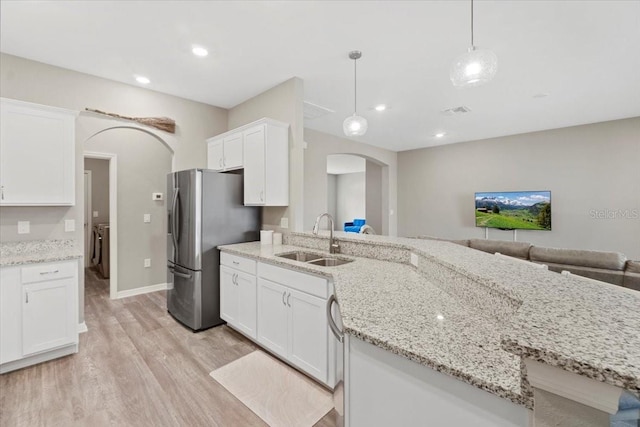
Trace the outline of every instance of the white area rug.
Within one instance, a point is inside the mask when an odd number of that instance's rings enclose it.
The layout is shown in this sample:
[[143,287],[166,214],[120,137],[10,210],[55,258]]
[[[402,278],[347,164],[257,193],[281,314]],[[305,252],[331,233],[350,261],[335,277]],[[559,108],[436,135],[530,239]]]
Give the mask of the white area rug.
[[262,419],[271,427],[311,427],[334,407],[331,393],[307,377],[273,357],[261,351],[257,350],[218,369],[212,371],[210,375]]

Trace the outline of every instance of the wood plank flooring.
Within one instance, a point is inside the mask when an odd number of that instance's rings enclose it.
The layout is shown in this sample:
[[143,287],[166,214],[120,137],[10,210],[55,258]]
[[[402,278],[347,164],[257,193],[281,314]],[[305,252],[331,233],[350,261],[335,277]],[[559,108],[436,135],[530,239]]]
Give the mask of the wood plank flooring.
[[[101,280],[93,270],[85,270],[85,320],[89,331],[80,335],[80,350],[78,354],[47,362],[0,376],[0,426],[210,426],[233,427],[267,426],[264,422],[219,384],[209,376],[209,372],[251,352],[256,348],[254,344],[226,326],[217,327],[196,334],[177,323],[166,311],[166,300],[164,291],[110,301],[108,280]],[[315,427],[335,427],[335,411],[331,411],[317,423]]]

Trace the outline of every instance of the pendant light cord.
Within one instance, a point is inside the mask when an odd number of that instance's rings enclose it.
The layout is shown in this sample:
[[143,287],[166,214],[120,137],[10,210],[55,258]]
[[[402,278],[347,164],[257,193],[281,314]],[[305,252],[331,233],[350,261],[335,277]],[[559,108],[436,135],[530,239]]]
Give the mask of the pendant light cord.
[[358,113],[357,112],[357,59],[354,59],[354,114]]
[[474,44],[474,39],[473,16],[473,0],[471,0],[471,45],[473,48]]

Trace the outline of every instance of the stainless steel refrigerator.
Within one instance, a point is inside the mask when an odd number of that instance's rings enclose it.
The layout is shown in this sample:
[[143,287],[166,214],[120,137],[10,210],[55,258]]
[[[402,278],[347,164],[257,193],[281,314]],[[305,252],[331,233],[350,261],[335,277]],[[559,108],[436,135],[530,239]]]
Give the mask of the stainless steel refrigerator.
[[243,202],[243,175],[237,174],[221,173],[209,170],[192,169],[168,174],[167,187],[168,229],[167,241],[168,264],[168,280],[167,303],[169,313],[180,322],[195,331],[201,330],[224,323],[220,316],[219,245],[259,240],[259,231],[261,223],[261,211],[259,207],[244,207]]

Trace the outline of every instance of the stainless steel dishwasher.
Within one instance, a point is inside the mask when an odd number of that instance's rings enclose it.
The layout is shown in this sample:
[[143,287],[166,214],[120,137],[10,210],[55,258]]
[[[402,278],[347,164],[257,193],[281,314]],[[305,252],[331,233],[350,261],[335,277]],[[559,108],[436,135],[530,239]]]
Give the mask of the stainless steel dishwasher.
[[327,301],[327,318],[330,329],[338,342],[336,346],[336,383],[333,394],[334,406],[336,413],[336,427],[343,427],[345,411],[344,404],[344,334],[339,305],[333,293]]

